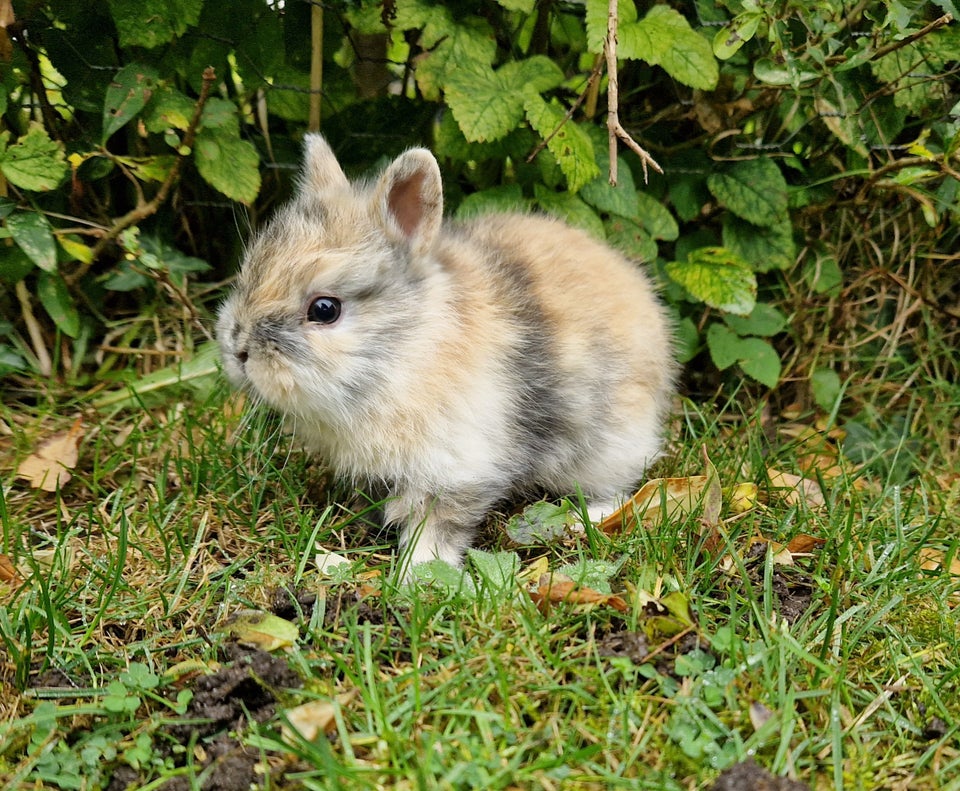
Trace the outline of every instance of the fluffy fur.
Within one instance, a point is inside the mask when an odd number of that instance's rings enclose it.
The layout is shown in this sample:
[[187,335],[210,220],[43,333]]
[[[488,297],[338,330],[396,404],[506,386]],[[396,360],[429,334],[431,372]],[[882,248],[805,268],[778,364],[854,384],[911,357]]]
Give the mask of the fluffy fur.
[[[392,497],[386,505],[385,521],[402,526],[401,541],[413,564],[437,557],[458,564],[478,522],[498,500],[526,490],[571,494],[578,486],[594,503],[609,503],[629,490],[658,453],[675,373],[668,320],[649,283],[634,263],[590,236],[551,218],[517,214],[491,215],[463,225],[443,222],[441,177],[435,158],[423,148],[402,153],[375,181],[350,184],[326,141],[308,135],[298,194],[252,242],[232,293],[222,307],[217,329],[227,376],[288,417],[301,440],[347,478],[386,485]],[[308,306],[319,296],[336,298],[343,307],[338,321],[326,325],[307,320]]]

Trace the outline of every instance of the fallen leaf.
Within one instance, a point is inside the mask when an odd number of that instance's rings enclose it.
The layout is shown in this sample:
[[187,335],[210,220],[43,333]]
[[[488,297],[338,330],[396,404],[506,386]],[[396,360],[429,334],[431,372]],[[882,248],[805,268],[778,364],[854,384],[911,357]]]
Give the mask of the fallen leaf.
[[0,554],[0,582],[16,583],[18,580],[18,576],[15,568],[12,562],[8,556],[4,554]]
[[338,709],[346,705],[352,700],[356,693],[352,691],[338,695],[335,699],[309,701],[285,712],[286,723],[282,727],[283,740],[292,747],[300,740],[312,741],[322,734],[332,732],[336,726],[336,713]]
[[242,610],[229,620],[222,631],[244,644],[251,645],[268,652],[280,648],[288,648],[294,645],[299,636],[298,628],[291,622],[270,613],[253,610]]
[[591,604],[609,605],[620,612],[627,612],[629,608],[626,602],[622,597],[612,594],[604,594],[587,587],[582,587],[568,578],[564,578],[560,575],[547,574],[542,577],[537,591],[530,594],[533,600],[544,614],[548,612],[552,603]]
[[646,482],[637,493],[626,502],[623,507],[604,519],[597,527],[606,534],[615,534],[622,529],[625,515],[629,517],[636,515],[643,523],[651,524],[661,520],[671,520],[690,514],[707,498],[705,494],[708,486],[714,482],[719,483],[715,477],[702,475],[678,478],[657,478]]
[[29,480],[31,487],[53,492],[65,485],[72,477],[70,470],[75,467],[79,456],[79,443],[83,435],[82,419],[78,417],[69,430],[55,434],[44,442],[20,464],[17,470],[17,476]]
[[317,569],[321,576],[329,577],[335,574],[335,569],[344,564],[349,565],[350,561],[345,557],[341,555],[325,549],[319,543],[315,547],[317,552],[315,556],[315,561]]
[[749,705],[749,716],[754,730],[758,731],[772,718],[774,713],[762,703],[755,701]]
[[[919,551],[920,565],[921,569],[928,571],[940,571],[944,570],[944,564],[946,560],[946,554],[942,551],[930,548],[924,548]],[[950,560],[949,567],[946,569],[951,575],[960,576],[960,557],[955,552]]]
[[754,483],[746,482],[735,485],[730,495],[728,508],[730,513],[735,514],[740,514],[752,509],[758,504],[758,497],[759,487]]
[[797,534],[787,545],[787,549],[794,554],[810,554],[813,550],[818,549],[825,545],[826,539],[803,534]]
[[811,508],[818,508],[825,505],[825,498],[817,482],[792,474],[779,471],[769,467],[767,473],[770,485],[789,505],[798,505],[802,503]]

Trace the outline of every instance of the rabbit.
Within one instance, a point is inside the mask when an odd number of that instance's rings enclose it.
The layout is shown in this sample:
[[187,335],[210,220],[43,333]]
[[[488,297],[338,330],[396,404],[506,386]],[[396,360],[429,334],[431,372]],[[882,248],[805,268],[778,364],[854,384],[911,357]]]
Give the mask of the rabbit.
[[217,330],[226,377],[284,415],[304,447],[320,455],[346,480],[387,489],[384,522],[400,527],[401,562],[408,568],[437,557],[458,566],[478,524],[496,503],[528,493],[585,494],[593,514],[613,511],[659,454],[676,375],[670,321],[650,282],[634,263],[597,239],[556,219],[529,213],[495,214],[460,223],[444,221],[441,173],[435,157],[423,147],[405,151],[372,180],[350,183],[325,138],[315,133],[304,138],[304,163],[295,195],[250,243],[233,289],[220,308]]

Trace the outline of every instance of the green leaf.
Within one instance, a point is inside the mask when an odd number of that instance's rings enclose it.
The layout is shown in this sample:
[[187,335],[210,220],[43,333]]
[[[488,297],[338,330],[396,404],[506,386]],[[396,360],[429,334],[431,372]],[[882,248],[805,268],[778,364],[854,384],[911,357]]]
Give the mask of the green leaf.
[[796,255],[796,250],[793,237],[793,229],[787,214],[782,216],[774,223],[768,226],[758,226],[740,219],[731,214],[724,217],[722,238],[724,246],[730,249],[750,264],[756,272],[765,272],[774,269],[785,269],[793,265]]
[[51,140],[44,128],[33,123],[27,133],[14,144],[6,148],[0,156],[0,170],[9,182],[22,189],[33,191],[49,191],[57,188],[68,170],[62,143]]
[[8,245],[0,243],[0,281],[9,284],[15,284],[32,272],[35,267],[34,261],[17,245]]
[[670,46],[660,55],[659,64],[671,77],[688,86],[703,90],[714,90],[719,79],[719,68],[710,43],[692,29],[686,19],[675,10],[665,5],[655,5],[640,24],[649,24],[655,31],[650,35],[670,37]]
[[526,14],[531,14],[535,8],[536,0],[497,0],[498,4],[509,11],[514,11]]
[[524,210],[529,202],[524,198],[521,187],[515,184],[508,184],[493,187],[468,195],[457,208],[455,215],[457,219],[461,220],[491,213]]
[[583,201],[577,195],[566,192],[558,193],[538,183],[534,185],[535,200],[543,210],[585,230],[596,238],[604,239],[605,235],[602,221],[596,213]]
[[818,294],[827,294],[838,297],[843,283],[843,274],[835,257],[825,252],[821,251],[814,257],[808,259],[803,269],[802,275],[805,283]]
[[79,314],[63,278],[57,272],[42,272],[38,280],[37,287],[37,293],[41,303],[58,328],[67,335],[74,338],[78,336],[80,329],[80,323]]
[[719,370],[724,370],[738,363],[743,371],[754,379],[771,388],[775,386],[779,380],[781,369],[780,359],[770,343],[760,338],[742,338],[722,323],[712,323],[707,331],[707,344],[712,360]]
[[519,514],[511,518],[507,524],[505,530],[509,538],[516,544],[524,546],[553,545],[569,535],[570,530],[577,521],[569,502],[557,504],[546,501],[539,501],[528,506]]
[[110,8],[122,47],[138,46],[150,48],[171,42],[174,38],[183,35],[189,27],[198,23],[204,0],[109,0]]
[[201,175],[210,185],[229,198],[248,205],[254,201],[259,193],[261,182],[258,153],[252,144],[221,128],[201,129],[197,135],[194,155],[197,167]]
[[[635,217],[638,212],[637,192],[634,183],[632,174],[624,158],[618,158],[619,179],[616,186],[611,185],[606,174],[602,172],[583,187],[580,192],[582,198],[599,211],[624,217]],[[606,158],[606,152],[595,151],[597,155]]]
[[488,585],[496,591],[512,591],[517,585],[516,576],[520,569],[520,558],[515,552],[505,551],[491,553],[477,549],[467,549],[467,555],[473,567]]
[[677,222],[668,209],[663,203],[647,193],[641,191],[637,193],[637,209],[636,220],[653,238],[668,241],[675,241],[679,235],[679,228]]
[[721,60],[726,60],[736,54],[745,43],[753,38],[756,33],[760,23],[765,15],[757,9],[751,9],[738,14],[729,24],[717,32],[713,41],[713,51],[716,57]]
[[494,62],[497,52],[497,44],[494,32],[489,23],[478,17],[471,15],[455,22],[448,7],[424,0],[410,0],[397,4],[394,27],[399,30],[420,30],[419,44],[427,54],[417,65],[415,77],[418,86],[428,101],[438,101],[449,77],[467,68],[471,70],[487,67]]
[[656,259],[658,254],[658,245],[643,228],[627,218],[613,215],[604,224],[608,243],[631,258],[642,261],[652,261]]
[[729,314],[724,316],[724,322],[740,336],[753,335],[764,337],[769,337],[777,334],[783,330],[787,322],[786,316],[777,308],[767,303],[757,303],[751,313],[746,317]]
[[570,192],[576,193],[599,174],[599,168],[595,161],[593,145],[588,134],[569,119],[561,126],[565,116],[565,111],[555,99],[548,103],[537,93],[527,90],[524,105],[528,121],[533,129],[545,139],[552,134],[547,143],[547,149],[553,155],[565,177]]
[[15,242],[26,255],[39,267],[46,272],[52,272],[56,270],[57,260],[57,246],[50,224],[41,213],[29,211],[22,211],[10,215],[6,220],[7,228]]
[[195,102],[177,89],[167,86],[160,86],[155,92],[151,101],[142,115],[145,127],[151,133],[161,133],[171,128],[184,131],[188,128],[194,112]]
[[724,206],[739,217],[759,226],[771,226],[781,221],[787,210],[788,199],[786,182],[781,171],[773,160],[766,158],[740,161],[724,172],[710,174],[707,180],[708,189]]
[[834,408],[842,390],[842,385],[839,375],[831,369],[825,368],[817,368],[812,373],[810,379],[811,392],[815,402],[820,409],[829,412]]
[[[590,52],[599,54],[603,52],[607,31],[609,5],[608,0],[586,0],[586,8],[585,21],[587,37],[587,47]],[[618,0],[618,40],[622,43],[625,29],[637,20],[637,13],[635,5],[631,0]],[[630,57],[624,54],[619,57]]]
[[151,67],[136,63],[132,63],[119,70],[107,88],[104,102],[102,142],[106,142],[112,135],[136,116],[145,106],[150,99],[157,85],[159,77],[156,71]]
[[775,387],[779,381],[782,367],[779,356],[774,348],[768,341],[758,338],[746,338],[742,340],[740,366],[745,373],[770,389]]
[[508,63],[496,71],[480,65],[456,69],[449,76],[445,84],[447,102],[466,139],[471,142],[499,140],[517,127],[523,120],[525,109],[525,99],[535,95],[539,100],[539,93],[559,85],[564,79],[562,71],[550,60],[541,55],[527,60]]
[[499,73],[487,68],[473,66],[469,68],[461,68],[451,73],[444,86],[446,101],[466,139],[471,142],[491,141],[504,137],[521,123],[524,114],[523,93],[507,83]]
[[739,335],[722,323],[714,322],[708,327],[706,335],[707,346],[714,364],[721,371],[725,370],[738,362],[738,352],[741,339]]
[[756,79],[768,85],[781,86],[791,86],[798,90],[803,83],[817,79],[820,75],[813,69],[805,68],[795,60],[785,62],[772,60],[767,58],[760,58],[753,64],[753,72]]
[[217,128],[238,136],[240,130],[237,105],[228,100],[215,97],[209,98],[204,106],[200,122],[200,129],[212,129]]
[[667,264],[665,270],[670,278],[681,285],[694,297],[717,309],[745,316],[750,314],[756,303],[757,283],[755,274],[744,261],[727,249],[720,247],[703,247],[691,252],[686,261],[675,261]]

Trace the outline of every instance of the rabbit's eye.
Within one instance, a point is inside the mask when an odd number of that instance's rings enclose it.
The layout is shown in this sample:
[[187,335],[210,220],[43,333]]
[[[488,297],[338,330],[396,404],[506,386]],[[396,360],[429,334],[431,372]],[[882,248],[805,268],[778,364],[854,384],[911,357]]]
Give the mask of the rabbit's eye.
[[311,322],[321,324],[331,324],[335,322],[339,319],[341,312],[341,304],[339,300],[333,297],[322,296],[314,299],[310,304],[307,310],[307,319]]

